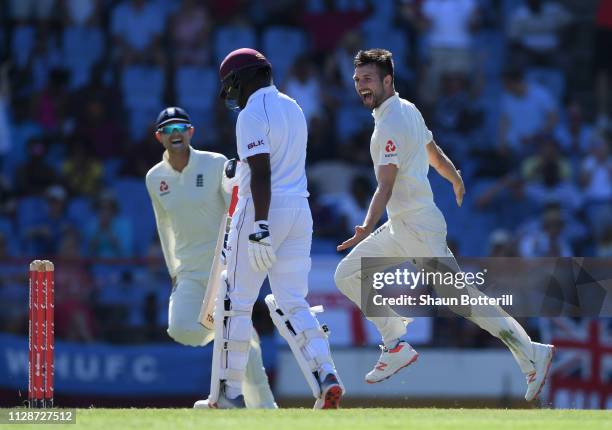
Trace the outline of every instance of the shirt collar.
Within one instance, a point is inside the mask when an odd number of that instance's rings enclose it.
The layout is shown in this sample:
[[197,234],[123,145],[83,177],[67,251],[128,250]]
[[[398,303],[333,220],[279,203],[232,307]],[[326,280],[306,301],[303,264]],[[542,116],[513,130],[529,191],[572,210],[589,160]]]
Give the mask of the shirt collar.
[[247,105],[253,100],[258,97],[265,94],[274,92],[278,92],[277,88],[273,85],[268,85],[270,86],[263,87],[257,90],[250,95],[247,101]]
[[[194,151],[193,147],[189,144],[189,156],[187,164],[183,170],[182,172],[184,172],[188,170],[193,163],[192,162],[192,161],[194,157]],[[170,170],[177,173],[181,173],[180,172],[176,172],[172,166],[169,162],[169,155],[167,150],[165,150],[162,157],[164,162],[165,162]]]
[[396,92],[395,94],[387,99],[379,106],[373,110],[372,115],[373,116],[375,120],[380,120],[389,109],[390,106],[396,102],[399,102],[399,94]]

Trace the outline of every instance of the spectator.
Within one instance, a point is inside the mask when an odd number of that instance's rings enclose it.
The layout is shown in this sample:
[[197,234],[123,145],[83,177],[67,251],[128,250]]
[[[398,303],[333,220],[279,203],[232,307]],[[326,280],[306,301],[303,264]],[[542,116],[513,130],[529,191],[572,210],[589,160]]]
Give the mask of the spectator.
[[7,239],[5,235],[1,230],[0,232],[0,261],[2,261],[9,258],[10,257],[10,253],[8,248]]
[[196,0],[184,0],[177,12],[170,19],[170,23],[169,27],[171,40],[173,44],[174,64],[178,66],[185,65],[195,65],[202,66],[208,63],[210,58],[210,33],[212,26],[210,15],[208,9],[202,4]]
[[585,208],[589,222],[597,234],[606,226],[606,222],[612,220],[612,157],[610,154],[610,142],[602,141],[598,141],[593,147],[590,152],[584,159],[581,167],[580,184],[582,188],[582,193],[585,200]]
[[2,171],[5,156],[11,149],[11,140],[9,116],[8,115],[10,96],[10,83],[8,75],[10,67],[10,63],[9,61],[0,64],[0,171]]
[[593,130],[591,126],[585,122],[583,110],[581,105],[576,100],[572,100],[566,107],[566,120],[559,124],[555,131],[555,137],[564,153],[569,154],[583,155],[587,153],[593,140]]
[[93,342],[96,338],[97,329],[93,310],[90,305],[93,291],[93,283],[89,272],[80,260],[81,254],[80,238],[76,230],[70,230],[64,237],[60,246],[59,258],[62,264],[58,264],[55,273],[55,325],[57,338],[68,341],[81,342]]
[[499,229],[492,232],[489,237],[489,257],[512,257],[516,256],[516,245],[513,240],[510,234],[507,230]]
[[547,91],[534,83],[528,83],[524,78],[523,71],[519,68],[512,66],[505,71],[503,76],[505,91],[502,101],[499,131],[499,142],[501,153],[511,152],[519,156],[533,151],[531,147],[536,140],[536,136],[551,133],[558,121],[557,107],[553,99]]
[[100,0],[64,0],[62,5],[65,11],[63,11],[66,24],[82,27],[93,24],[98,24],[100,8]]
[[79,137],[75,137],[68,148],[69,152],[67,159],[63,162],[61,170],[63,180],[72,195],[95,197],[98,193],[102,184],[103,171],[103,167],[100,161],[93,156],[89,143]]
[[459,162],[465,159],[470,148],[471,141],[467,138],[475,131],[483,126],[484,116],[483,110],[476,102],[474,95],[470,93],[468,86],[468,77],[462,73],[447,73],[442,76],[442,93],[434,108],[434,125],[436,138],[442,142],[447,142],[451,156]]
[[35,121],[33,112],[34,106],[33,102],[28,98],[21,99],[17,98],[10,107],[10,111],[12,120],[8,123],[4,133],[10,133],[10,151],[5,154],[5,162],[2,170],[11,177],[14,175],[16,168],[27,160],[28,156],[28,143],[30,139],[43,135],[43,130],[39,123]]
[[557,66],[558,54],[562,44],[561,32],[568,26],[572,19],[568,11],[558,3],[544,0],[527,0],[525,4],[520,5],[511,15],[509,21],[509,37],[530,66]]
[[56,173],[47,163],[46,158],[48,150],[47,142],[41,138],[37,137],[33,137],[28,142],[28,151],[29,157],[25,162],[17,168],[15,180],[15,186],[19,195],[23,195],[42,194],[47,187],[56,180]]
[[46,86],[38,96],[35,103],[36,115],[36,119],[46,131],[55,132],[62,132],[67,124],[64,122],[67,118],[67,111],[69,98],[69,94],[67,85],[69,76],[66,70],[57,68],[49,71],[49,79]]
[[87,100],[82,108],[81,117],[78,119],[75,134],[82,138],[81,144],[86,143],[87,152],[98,159],[105,160],[113,157],[117,158],[121,155],[126,144],[125,139],[126,133],[123,129],[120,123],[113,118],[108,111],[107,105],[103,99],[95,98],[91,98]]
[[313,234],[315,239],[332,238],[338,239],[342,237],[343,232],[339,225],[336,215],[330,205],[322,203],[318,186],[314,183],[309,183],[309,202],[313,218],[317,221],[313,225]]
[[113,10],[111,14],[111,33],[117,50],[116,54],[120,62],[125,65],[155,63],[164,66],[164,56],[161,47],[161,35],[165,27],[165,18],[162,10],[157,2],[142,0],[128,0],[119,3]]
[[356,225],[361,225],[367,213],[370,202],[370,198],[373,192],[372,185],[369,178],[364,176],[359,175],[354,177],[351,184],[350,193],[343,195],[336,201],[337,213],[342,219],[345,234],[352,233]]
[[103,258],[122,258],[132,256],[132,229],[129,220],[119,215],[118,210],[118,204],[115,195],[111,191],[107,190],[101,193],[96,206],[96,213],[87,228],[87,241],[89,253],[92,257]]
[[428,55],[430,63],[427,72],[426,85],[423,86],[423,100],[431,104],[437,99],[441,78],[445,73],[459,72],[469,75],[473,72],[473,60],[471,51],[472,39],[472,32],[478,27],[480,15],[477,2],[473,0],[424,0],[422,7],[422,19],[421,28],[426,30],[428,39]]
[[321,103],[322,97],[321,85],[313,63],[308,57],[304,56],[298,59],[295,63],[285,85],[283,92],[296,100],[302,109],[309,125],[313,119],[321,117],[322,109]]
[[360,49],[363,42],[360,33],[356,31],[348,31],[343,37],[331,56],[327,66],[327,79],[329,80],[333,77],[330,75],[336,75],[342,83],[344,90],[350,93],[354,92],[354,83],[353,78],[354,70],[354,66],[353,62],[355,53]]
[[555,164],[559,173],[561,181],[570,181],[572,178],[572,169],[570,164],[567,159],[560,154],[557,142],[551,136],[540,136],[540,148],[539,153],[529,157],[522,163],[521,170],[523,179],[527,182],[543,182],[545,174],[545,169],[548,164]]
[[34,19],[39,20],[48,20],[52,15],[56,1],[57,0],[9,0],[9,5],[10,17],[17,22],[27,22]]
[[612,79],[612,58],[609,54],[612,50],[612,0],[600,0],[596,14],[596,27],[594,48],[593,51],[593,58],[595,73],[595,96],[597,103],[597,112],[598,116],[597,123],[598,127],[604,128],[608,126],[612,123],[612,113],[610,103],[610,95]]
[[571,245],[564,235],[564,231],[565,223],[559,208],[549,207],[542,215],[541,225],[533,232],[524,236],[519,245],[520,255],[523,257],[570,257],[574,255]]
[[[553,203],[558,203],[566,211],[570,214],[574,213],[578,210],[582,203],[582,197],[577,188],[569,179],[564,177],[563,168],[564,164],[560,159],[553,158],[548,160],[542,160],[533,170],[531,176],[534,180],[526,182],[525,191],[527,197],[533,203],[542,206]],[[528,173],[530,165],[528,165],[524,168]]]
[[26,241],[26,248],[30,251],[31,255],[46,255],[53,256],[57,255],[63,237],[71,228],[75,228],[74,224],[68,215],[66,210],[67,202],[67,194],[63,187],[56,185],[48,187],[45,194],[48,211],[45,218],[30,227],[24,234]]
[[595,257],[612,257],[612,217],[602,230],[602,232],[597,238],[596,242]]

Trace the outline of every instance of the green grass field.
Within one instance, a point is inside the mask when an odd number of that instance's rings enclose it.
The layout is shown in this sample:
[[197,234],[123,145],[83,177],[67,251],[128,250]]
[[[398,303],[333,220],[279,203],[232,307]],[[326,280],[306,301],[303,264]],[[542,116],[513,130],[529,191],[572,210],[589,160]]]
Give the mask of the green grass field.
[[[347,409],[332,411],[315,411],[304,409],[284,409],[272,411],[252,410],[228,411],[216,410],[167,409],[77,409],[77,425],[54,425],[53,428],[61,428],[72,429],[79,428],[109,430],[114,429],[152,429],[177,430],[187,428],[215,430],[245,430],[249,429],[266,430],[275,429],[302,430],[348,429],[353,430],[398,429],[439,430],[443,429],[462,430],[499,430],[508,429],[567,430],[610,429],[612,414],[608,411],[543,410],[453,409]],[[40,425],[19,425],[19,429],[41,429]]]

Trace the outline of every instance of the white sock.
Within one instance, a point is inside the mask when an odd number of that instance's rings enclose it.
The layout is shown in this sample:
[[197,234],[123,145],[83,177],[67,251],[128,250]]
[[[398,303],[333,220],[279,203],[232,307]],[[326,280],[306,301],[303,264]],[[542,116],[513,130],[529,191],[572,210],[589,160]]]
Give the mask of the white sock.
[[384,346],[388,349],[392,349],[396,347],[399,344],[400,340],[399,338],[394,338],[396,339],[392,339],[384,343]]

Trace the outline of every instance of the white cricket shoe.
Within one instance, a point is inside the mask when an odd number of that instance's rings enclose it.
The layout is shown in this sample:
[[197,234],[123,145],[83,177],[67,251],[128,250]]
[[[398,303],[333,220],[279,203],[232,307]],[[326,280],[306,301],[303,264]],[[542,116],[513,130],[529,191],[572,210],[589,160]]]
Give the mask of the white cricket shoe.
[[196,409],[242,409],[246,408],[244,397],[243,395],[240,395],[234,399],[230,399],[226,397],[225,393],[225,389],[223,387],[220,391],[218,400],[215,402],[211,402],[210,399],[200,400],[196,401],[193,407]]
[[395,347],[391,349],[381,346],[382,351],[379,359],[373,370],[368,373],[365,378],[367,383],[377,383],[387,379],[403,368],[413,364],[418,358],[419,354],[405,341],[400,341]]
[[525,398],[527,401],[531,401],[539,395],[545,383],[552,361],[555,349],[553,345],[542,344],[534,342],[532,342],[534,350],[534,359],[533,363],[536,370],[526,375],[527,387]]

